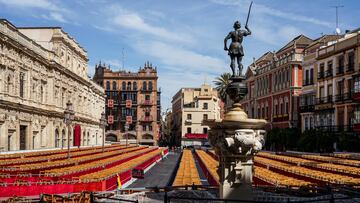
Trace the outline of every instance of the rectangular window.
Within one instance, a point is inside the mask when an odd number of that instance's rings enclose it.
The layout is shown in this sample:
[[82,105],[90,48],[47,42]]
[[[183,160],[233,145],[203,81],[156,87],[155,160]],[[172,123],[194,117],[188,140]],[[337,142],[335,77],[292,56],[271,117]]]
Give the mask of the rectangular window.
[[203,109],[208,109],[208,103],[203,103]]
[[356,77],[354,80],[354,93],[360,93],[360,77]]
[[25,77],[24,73],[20,73],[20,97],[23,98],[24,98],[24,83]]
[[203,134],[207,134],[208,130],[208,128],[203,128]]
[[314,69],[310,69],[310,81],[309,79],[310,84],[313,84],[314,81],[313,78]]
[[328,86],[328,96],[332,96],[333,94],[333,88],[331,84],[329,85]]
[[208,120],[208,114],[203,114],[203,120]]
[[190,120],[192,119],[192,115],[191,114],[187,114],[187,119]]
[[188,127],[187,129],[187,133],[191,133],[191,127]]

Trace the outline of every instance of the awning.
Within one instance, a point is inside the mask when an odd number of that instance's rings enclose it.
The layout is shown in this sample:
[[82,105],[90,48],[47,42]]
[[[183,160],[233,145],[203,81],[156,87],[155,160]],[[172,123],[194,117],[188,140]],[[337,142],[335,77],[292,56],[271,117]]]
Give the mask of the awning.
[[192,139],[207,139],[208,137],[208,135],[207,134],[193,133],[187,133],[186,135],[185,133],[185,138]]

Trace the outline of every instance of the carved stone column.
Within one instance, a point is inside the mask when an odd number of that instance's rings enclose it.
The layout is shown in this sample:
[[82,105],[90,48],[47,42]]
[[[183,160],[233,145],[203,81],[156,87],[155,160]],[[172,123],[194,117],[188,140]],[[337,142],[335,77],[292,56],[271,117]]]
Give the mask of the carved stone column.
[[222,120],[205,121],[204,124],[210,126],[209,135],[209,140],[219,158],[219,167],[218,171],[220,179],[219,182],[219,190],[220,198],[244,200],[253,200],[253,190],[252,186],[253,168],[253,158],[257,152],[261,149],[264,144],[265,138],[264,139],[265,133],[264,128],[267,123],[266,120],[260,119],[249,119],[247,115],[241,107],[240,100],[246,92],[246,86],[242,82],[243,78],[236,78],[231,82],[227,88],[227,93],[234,102],[233,107],[225,114],[225,118]]

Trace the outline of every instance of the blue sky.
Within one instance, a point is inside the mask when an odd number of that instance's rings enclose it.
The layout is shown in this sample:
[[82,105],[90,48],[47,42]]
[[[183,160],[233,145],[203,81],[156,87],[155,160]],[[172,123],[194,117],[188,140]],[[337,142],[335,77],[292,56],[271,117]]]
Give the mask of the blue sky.
[[[125,70],[135,71],[147,61],[158,67],[159,85],[162,89],[162,98],[163,110],[171,106],[172,96],[182,87],[197,87],[206,81],[211,84],[215,77],[224,72],[230,72],[228,56],[223,49],[223,39],[232,28],[234,21],[239,19],[244,25],[250,0],[117,0],[65,0],[61,1],[51,0],[0,0],[0,18],[8,19],[17,26],[60,26],[80,43],[87,50],[89,59],[89,76],[93,75],[95,64],[100,61],[110,64],[113,70],[118,70],[122,68],[122,50],[125,54]],[[252,57],[258,57],[267,51],[277,50],[290,40],[300,34],[304,34],[311,38],[316,38],[324,34],[334,33],[335,27],[335,9],[330,6],[343,5],[339,12],[339,27],[343,30],[360,27],[357,14],[360,10],[360,2],[356,0],[341,1],[337,0],[276,0],[272,1],[264,0],[254,0],[249,26],[253,34],[245,39],[244,44],[245,52],[244,63],[245,67],[252,62]]]

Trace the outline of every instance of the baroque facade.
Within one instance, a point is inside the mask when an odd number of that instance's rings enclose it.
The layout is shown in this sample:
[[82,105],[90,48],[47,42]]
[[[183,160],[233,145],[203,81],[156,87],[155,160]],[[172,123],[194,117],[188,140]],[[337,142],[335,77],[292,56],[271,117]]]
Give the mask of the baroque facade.
[[223,104],[219,98],[217,91],[207,84],[203,84],[200,88],[182,88],[173,96],[172,103],[172,132],[175,137],[177,145],[194,145],[200,145],[207,141],[209,127],[202,124],[202,120],[219,120],[221,117]]
[[[74,136],[80,136],[81,145],[94,145],[102,143],[102,131],[99,127],[99,121],[104,108],[105,101],[103,89],[88,78],[87,73],[87,64],[88,60],[86,51],[71,37],[59,27],[17,27],[6,20],[0,20],[0,151],[7,151],[62,147],[67,146],[68,131],[70,135],[70,145],[74,144]],[[64,122],[64,112],[67,101],[71,101],[74,107],[75,119],[69,130]],[[75,133],[74,128],[81,129]]]
[[160,137],[161,118],[160,87],[158,90],[157,81],[158,77],[156,68],[151,65],[148,61],[138,72],[117,71],[113,71],[108,67],[101,63],[97,65],[93,79],[98,84],[104,87],[106,95],[106,114],[108,122],[108,125],[106,129],[106,140],[111,141],[117,141],[123,143],[134,143],[150,145],[157,145]]
[[292,40],[276,52],[267,52],[248,67],[246,74],[246,83],[249,91],[241,103],[249,118],[265,119],[270,122],[272,127],[286,128],[289,127],[296,127],[300,126],[300,121],[298,109],[299,105],[299,96],[301,92],[302,84],[302,62],[304,50],[312,41],[311,39],[303,35],[299,35]]

